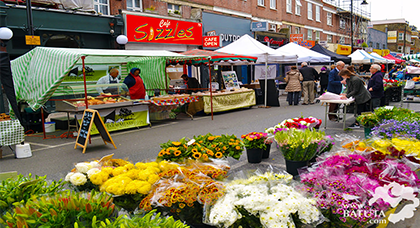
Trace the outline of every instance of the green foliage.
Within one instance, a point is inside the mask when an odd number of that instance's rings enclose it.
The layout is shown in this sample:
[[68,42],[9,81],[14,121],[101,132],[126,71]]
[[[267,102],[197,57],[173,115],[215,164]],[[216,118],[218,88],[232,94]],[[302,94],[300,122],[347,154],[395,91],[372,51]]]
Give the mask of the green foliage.
[[384,107],[380,107],[373,112],[375,113],[369,113],[363,114],[357,117],[357,120],[362,126],[371,128],[378,125],[384,120],[389,120],[393,119],[399,121],[407,121],[411,122],[420,120],[420,114],[412,111],[413,110],[403,108],[399,108],[395,107],[391,109],[386,108]]
[[25,203],[32,197],[36,197],[42,195],[48,195],[56,193],[57,191],[61,191],[64,187],[64,183],[61,179],[58,181],[53,181],[49,184],[46,180],[46,176],[37,176],[33,177],[31,173],[26,177],[20,174],[16,179],[7,179],[3,181],[0,186],[0,215],[4,213],[5,210],[10,209],[9,207],[16,203]]
[[[176,220],[172,217],[161,217],[161,214],[159,213],[156,214],[156,210],[153,210],[143,216],[135,215],[130,218],[126,215],[120,216],[113,221],[106,219],[103,221],[95,221],[97,222],[92,221],[92,228],[118,228],[122,227],[131,228],[187,228],[190,226],[183,224],[180,220]],[[75,226],[82,228],[77,222]]]
[[25,203],[19,204],[15,204],[15,206],[12,210],[5,213],[1,222],[11,227],[71,227],[76,221],[79,227],[92,227],[89,225],[102,222],[96,220],[106,220],[114,211],[114,205],[112,202],[112,196],[105,193],[98,193],[93,190],[90,193],[72,192],[68,190],[56,194],[52,196],[35,196],[33,197]]
[[364,42],[360,45],[364,48],[368,47],[367,43],[365,42]]

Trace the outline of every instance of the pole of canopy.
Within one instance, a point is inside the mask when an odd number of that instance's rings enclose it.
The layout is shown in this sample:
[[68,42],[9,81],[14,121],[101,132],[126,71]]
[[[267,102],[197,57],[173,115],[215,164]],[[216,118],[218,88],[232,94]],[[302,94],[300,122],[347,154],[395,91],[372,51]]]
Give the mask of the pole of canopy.
[[266,53],[265,66],[265,83],[264,88],[265,86],[264,97],[264,106],[267,107],[267,82],[268,66],[268,53]]
[[41,118],[42,118],[41,120],[43,132],[43,139],[46,139],[45,124],[44,114],[43,107],[41,107]]
[[84,86],[85,100],[85,105],[86,109],[88,109],[88,105],[87,90],[86,80],[85,65],[85,56],[83,56],[81,57],[82,61],[82,69],[84,82]]
[[167,63],[165,67],[165,90],[167,94],[169,94],[168,81],[168,77],[169,77],[168,73],[166,69],[169,63],[169,60],[167,60]]
[[210,83],[209,81],[210,94],[210,98],[211,112],[211,118],[213,121],[213,109],[212,94],[212,83],[211,68],[210,59],[212,58],[208,58],[208,62],[209,74],[209,79]]

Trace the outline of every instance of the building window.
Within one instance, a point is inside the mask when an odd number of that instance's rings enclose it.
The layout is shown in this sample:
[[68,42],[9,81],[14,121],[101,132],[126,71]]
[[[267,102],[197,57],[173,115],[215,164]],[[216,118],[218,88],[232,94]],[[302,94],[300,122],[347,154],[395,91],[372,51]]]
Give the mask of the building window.
[[341,29],[345,29],[346,27],[346,23],[345,19],[340,19],[340,27]]
[[368,44],[369,47],[373,47],[373,42],[369,42],[369,46]]
[[264,6],[264,0],[258,0],[258,3],[256,3],[260,6]]
[[94,0],[94,10],[99,14],[106,15],[110,15],[109,10],[109,4],[108,0]]
[[383,48],[381,49],[386,49],[386,45],[384,44],[383,43]]
[[316,31],[316,35],[315,40],[318,41],[320,40],[320,31]]
[[342,44],[346,43],[345,42],[345,38],[344,37],[340,37],[339,43]]
[[295,5],[295,14],[297,15],[301,15],[301,9],[302,5],[300,1],[301,0],[296,0]]
[[127,10],[136,11],[141,11],[142,9],[141,5],[141,1],[139,0],[128,0],[126,1],[127,3]]
[[398,33],[398,40],[401,41],[404,39],[404,33]]
[[168,3],[168,13],[181,15],[181,6],[179,5],[172,4]]
[[270,0],[270,8],[272,9],[276,9],[276,0]]
[[327,41],[328,43],[332,43],[333,41],[333,36],[331,35],[327,35]]
[[321,14],[320,10],[320,6],[316,5],[316,21],[320,22]]
[[376,43],[376,49],[379,49],[380,48],[380,44],[378,43]]
[[312,3],[309,3],[308,1],[307,5],[308,9],[307,10],[308,18],[309,20],[313,20],[312,9]]
[[312,35],[313,31],[310,29],[308,29],[307,34],[307,38],[308,40],[312,40]]
[[300,27],[295,27],[295,34],[300,34],[301,32]]
[[332,23],[332,13],[328,12],[327,13],[327,25],[330,25],[331,27]]
[[402,52],[403,48],[402,46],[398,46],[398,52]]
[[286,0],[286,12],[288,13],[292,13],[292,0]]
[[414,54],[414,50],[410,50],[410,54]]

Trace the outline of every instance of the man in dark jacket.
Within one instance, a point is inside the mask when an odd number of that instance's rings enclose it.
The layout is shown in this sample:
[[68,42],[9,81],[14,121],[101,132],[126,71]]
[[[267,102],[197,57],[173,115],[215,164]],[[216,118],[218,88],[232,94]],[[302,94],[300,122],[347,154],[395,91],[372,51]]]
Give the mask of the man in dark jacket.
[[318,73],[314,68],[310,67],[308,67],[306,62],[302,62],[300,70],[299,70],[303,77],[303,83],[302,81],[304,99],[302,105],[313,104],[314,104],[315,93],[314,89],[315,87],[315,83],[314,81],[319,79],[319,77]]
[[371,96],[371,106],[372,112],[375,108],[380,107],[381,99],[384,95],[383,78],[383,76],[381,72],[381,68],[382,67],[377,64],[372,64],[370,68],[370,71],[372,75],[368,83],[368,91],[370,92]]
[[[340,70],[344,69],[345,64],[342,60],[336,63],[336,68],[330,71],[328,81],[327,91],[338,95],[341,93],[342,89],[342,78],[339,74]],[[338,106],[338,105],[334,103],[330,103],[329,106],[329,113],[333,113],[337,112]],[[335,114],[329,114],[329,120],[333,121],[337,121],[338,120]]]

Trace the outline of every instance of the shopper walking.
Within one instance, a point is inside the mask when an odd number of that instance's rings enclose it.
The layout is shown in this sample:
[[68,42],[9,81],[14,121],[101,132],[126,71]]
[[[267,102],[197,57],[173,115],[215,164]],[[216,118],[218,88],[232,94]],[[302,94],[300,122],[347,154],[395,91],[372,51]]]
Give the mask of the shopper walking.
[[[339,74],[340,70],[344,69],[345,64],[343,61],[339,61],[334,69],[330,71],[328,81],[327,91],[338,95],[341,93],[342,89],[342,78]],[[336,113],[338,109],[338,105],[334,103],[330,103],[329,106],[329,113]],[[336,115],[334,114],[328,114],[329,118],[329,120],[333,121],[337,121],[338,119]]]
[[315,89],[315,80],[319,80],[319,76],[317,71],[313,68],[312,67],[308,67],[306,62],[302,62],[304,63],[301,63],[301,69],[299,70],[303,77],[302,88],[303,86],[303,95],[304,97],[302,105],[313,104],[314,104],[315,92],[314,87]]
[[289,105],[295,104],[293,105],[298,105],[299,101],[299,97],[301,90],[301,82],[303,79],[302,74],[298,71],[296,66],[292,66],[290,71],[286,73],[285,81],[287,84],[284,92],[288,92],[287,101],[288,99]]
[[377,108],[381,106],[381,100],[384,95],[383,76],[381,72],[381,68],[382,67],[377,64],[372,64],[369,70],[370,71],[372,75],[368,83],[368,87],[367,88],[371,95],[371,108],[372,112],[375,108]]
[[[370,100],[371,99],[371,95],[370,94],[365,87],[365,85],[363,81],[357,76],[352,72],[347,69],[344,69],[339,72],[339,76],[343,77],[343,83],[346,83],[347,87],[347,93],[345,94],[341,94],[341,98],[343,99],[347,99],[351,97],[353,97],[355,100],[357,112],[355,116],[356,117],[366,110],[366,106]],[[360,124],[356,120],[353,124],[348,127],[350,128],[360,128]]]

